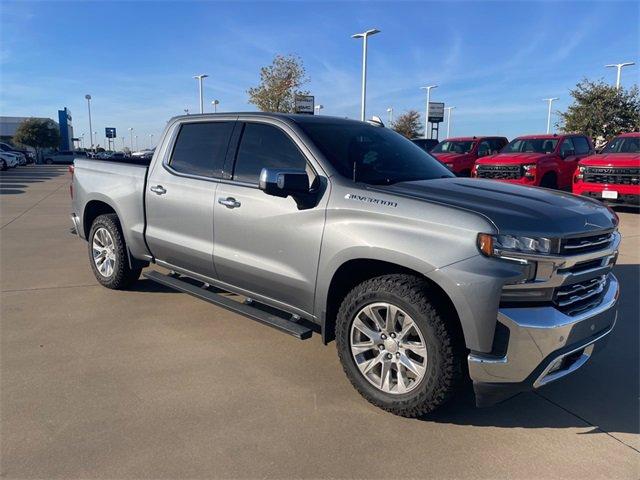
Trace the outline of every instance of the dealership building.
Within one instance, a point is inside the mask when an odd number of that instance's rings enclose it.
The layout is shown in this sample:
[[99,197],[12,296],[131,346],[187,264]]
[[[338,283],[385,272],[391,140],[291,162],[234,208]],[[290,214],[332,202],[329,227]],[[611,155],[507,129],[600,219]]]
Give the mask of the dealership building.
[[73,143],[74,139],[71,113],[66,107],[58,112],[58,123],[50,118],[38,117],[24,117],[0,116],[0,141],[12,143],[15,134],[20,124],[31,118],[35,118],[39,120],[50,121],[54,123],[59,127],[60,135],[60,144],[58,147],[59,150],[72,150],[74,147]]

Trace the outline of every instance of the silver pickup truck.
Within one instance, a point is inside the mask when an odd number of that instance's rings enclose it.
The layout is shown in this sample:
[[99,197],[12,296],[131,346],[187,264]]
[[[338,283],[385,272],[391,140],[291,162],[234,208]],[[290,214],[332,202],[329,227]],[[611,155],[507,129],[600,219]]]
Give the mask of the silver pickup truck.
[[471,380],[479,407],[493,404],[526,390],[539,388],[582,367],[614,327],[619,286],[612,272],[620,241],[615,213],[596,201],[561,192],[485,180],[458,178],[423,150],[389,129],[357,121],[321,116],[241,113],[180,116],[169,121],[149,166],[76,158],[72,179],[72,220],[78,236],[88,241],[89,262],[99,283],[111,289],[129,288],[151,262],[169,270],[166,274],[149,268],[144,276],[303,339],[318,331],[326,344],[334,339],[346,375],[362,396],[377,406],[403,416],[419,416],[434,410]]

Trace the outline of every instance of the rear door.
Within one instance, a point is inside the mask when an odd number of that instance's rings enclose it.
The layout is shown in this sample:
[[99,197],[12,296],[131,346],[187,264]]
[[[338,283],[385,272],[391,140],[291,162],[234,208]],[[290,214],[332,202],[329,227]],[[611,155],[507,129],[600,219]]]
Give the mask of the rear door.
[[317,268],[324,225],[327,193],[319,194],[317,204],[311,207],[300,209],[292,197],[283,198],[271,196],[258,189],[258,177],[263,167],[305,169],[312,181],[321,182],[308,158],[309,153],[301,142],[293,139],[287,126],[255,121],[244,123],[234,162],[231,180],[221,183],[216,194],[215,213],[215,236],[214,259],[220,280],[243,290],[298,309],[304,312],[312,312]]
[[145,235],[150,251],[158,261],[209,277],[216,277],[213,261],[214,201],[218,180],[222,177],[225,158],[235,124],[234,120],[224,121],[196,121],[181,123],[171,133],[173,146],[164,153],[164,158],[159,158],[150,171],[145,194],[147,223]]

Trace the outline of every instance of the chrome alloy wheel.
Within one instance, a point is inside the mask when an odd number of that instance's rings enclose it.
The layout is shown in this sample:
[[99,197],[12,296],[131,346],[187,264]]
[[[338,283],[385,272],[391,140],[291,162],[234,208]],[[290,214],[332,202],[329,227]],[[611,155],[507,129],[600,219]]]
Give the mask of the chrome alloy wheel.
[[95,232],[93,237],[92,246],[93,261],[99,273],[103,276],[108,278],[113,274],[116,260],[115,245],[113,238],[109,231],[105,227],[100,227]]
[[415,322],[405,311],[384,301],[367,305],[359,311],[352,322],[349,339],[352,355],[359,370],[370,383],[385,393],[394,394],[408,393],[420,384],[426,373],[427,361],[427,349],[423,336]]

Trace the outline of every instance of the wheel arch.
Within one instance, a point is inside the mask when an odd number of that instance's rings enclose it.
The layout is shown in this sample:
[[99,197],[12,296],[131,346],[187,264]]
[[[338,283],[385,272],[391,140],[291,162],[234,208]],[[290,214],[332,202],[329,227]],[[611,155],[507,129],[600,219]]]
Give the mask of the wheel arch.
[[83,213],[83,220],[82,222],[84,238],[88,240],[90,230],[93,223],[98,216],[105,214],[115,214],[119,217],[115,209],[110,204],[103,200],[94,199],[90,201],[85,205]]

